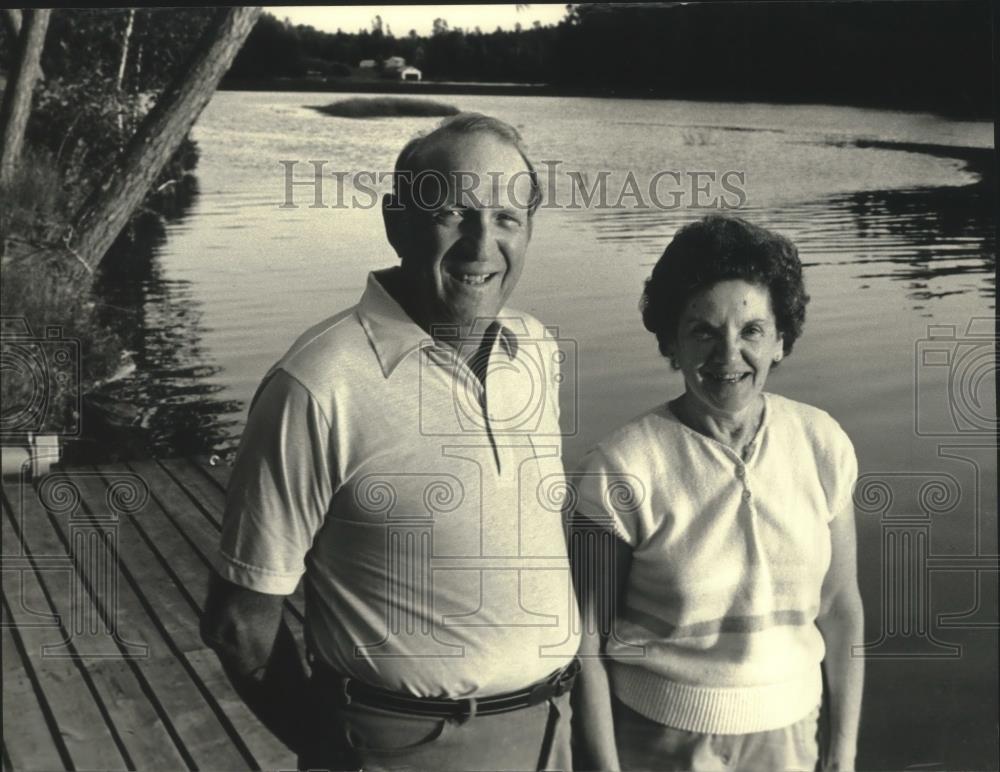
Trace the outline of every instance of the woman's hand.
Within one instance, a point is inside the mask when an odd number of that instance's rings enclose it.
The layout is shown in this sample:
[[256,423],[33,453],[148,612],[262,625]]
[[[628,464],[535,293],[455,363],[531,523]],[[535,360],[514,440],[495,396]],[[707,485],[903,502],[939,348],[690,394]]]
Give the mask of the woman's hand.
[[826,645],[826,654],[823,664],[828,689],[830,735],[827,748],[821,749],[821,770],[854,770],[864,677],[864,658],[856,649],[863,643],[864,628],[863,611],[857,580],[856,531],[853,503],[849,503],[831,522],[831,563],[822,587],[820,612],[816,622]]
[[[603,652],[606,634],[613,629],[614,619],[623,602],[632,552],[629,545],[609,532],[602,533],[600,539],[574,539],[571,531],[569,536],[570,552],[575,587],[580,603],[583,632],[579,653],[581,668],[572,694],[574,746],[583,758],[574,758],[574,768],[582,770],[620,770],[620,764],[616,748],[609,681]],[[613,599],[612,603],[599,607],[599,599]],[[584,518],[578,514],[573,517],[574,522],[583,522]]]

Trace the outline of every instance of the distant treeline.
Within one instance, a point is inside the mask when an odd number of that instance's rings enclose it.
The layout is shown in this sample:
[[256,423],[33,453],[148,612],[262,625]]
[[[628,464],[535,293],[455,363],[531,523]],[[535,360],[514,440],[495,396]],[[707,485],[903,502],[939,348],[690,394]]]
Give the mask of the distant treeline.
[[991,14],[987,0],[874,1],[870,2],[711,2],[680,5],[569,5],[564,19],[556,25],[490,31],[449,28],[445,20],[437,19],[431,35],[395,34],[376,15],[367,31],[329,33],[264,16],[232,68],[229,79],[291,78],[352,76],[361,60],[400,56],[423,71],[424,79],[463,81],[545,83],[570,93],[585,93],[779,101],[810,101],[935,110],[947,113],[988,117],[992,111]]

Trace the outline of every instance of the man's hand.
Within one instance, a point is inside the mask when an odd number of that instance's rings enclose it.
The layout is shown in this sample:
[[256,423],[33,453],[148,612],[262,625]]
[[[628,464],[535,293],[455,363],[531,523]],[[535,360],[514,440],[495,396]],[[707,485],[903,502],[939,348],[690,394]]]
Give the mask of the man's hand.
[[284,596],[263,594],[236,585],[213,573],[201,625],[202,640],[218,654],[227,675],[238,693],[262,722],[293,751],[301,752],[312,735],[312,722],[316,717],[311,705],[308,677],[294,637],[281,618]]

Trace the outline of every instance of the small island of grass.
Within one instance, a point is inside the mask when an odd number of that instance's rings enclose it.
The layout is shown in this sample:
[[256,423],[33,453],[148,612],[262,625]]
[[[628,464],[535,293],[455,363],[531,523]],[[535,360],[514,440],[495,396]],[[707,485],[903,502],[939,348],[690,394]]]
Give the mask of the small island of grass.
[[425,99],[402,97],[381,97],[369,98],[357,97],[340,100],[323,106],[312,106],[312,108],[326,115],[358,119],[384,117],[444,117],[458,114],[459,110],[454,106]]

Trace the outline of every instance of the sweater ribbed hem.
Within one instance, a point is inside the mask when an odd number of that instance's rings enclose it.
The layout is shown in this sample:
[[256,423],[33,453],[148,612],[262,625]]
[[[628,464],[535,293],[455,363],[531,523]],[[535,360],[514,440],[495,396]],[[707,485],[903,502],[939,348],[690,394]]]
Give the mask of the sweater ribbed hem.
[[780,729],[800,721],[819,705],[822,697],[822,676],[818,665],[798,678],[777,684],[742,687],[704,687],[677,683],[641,667],[613,661],[611,665],[612,688],[616,696],[632,709],[653,721],[686,731],[715,734],[743,734]]

